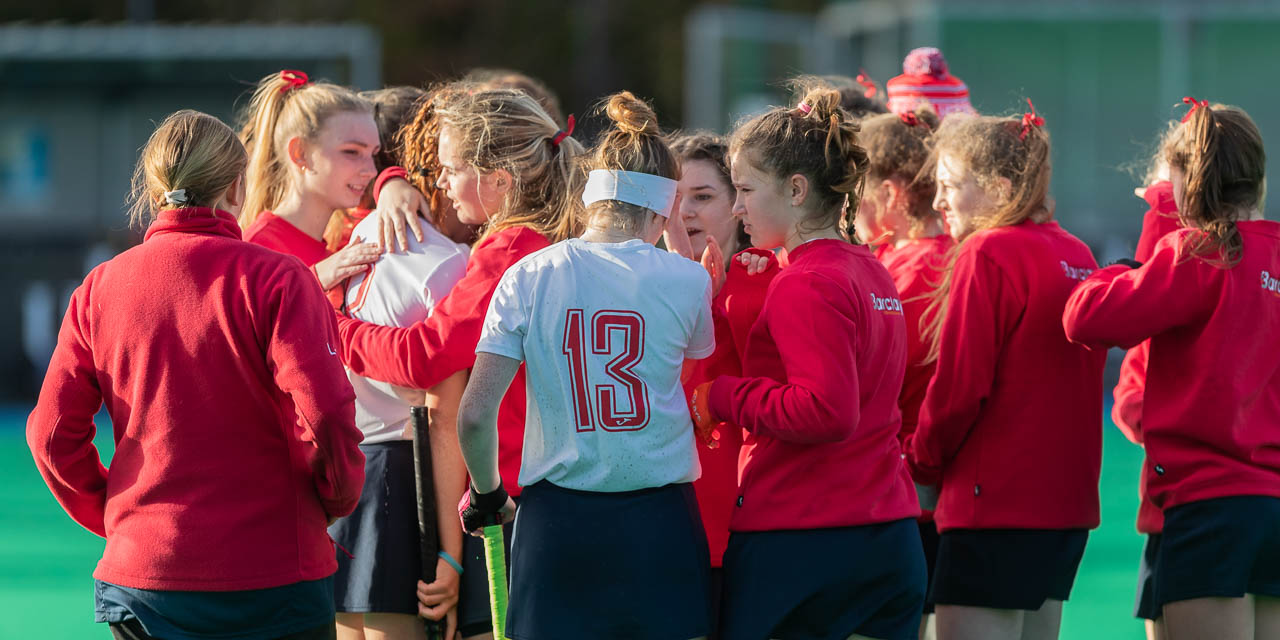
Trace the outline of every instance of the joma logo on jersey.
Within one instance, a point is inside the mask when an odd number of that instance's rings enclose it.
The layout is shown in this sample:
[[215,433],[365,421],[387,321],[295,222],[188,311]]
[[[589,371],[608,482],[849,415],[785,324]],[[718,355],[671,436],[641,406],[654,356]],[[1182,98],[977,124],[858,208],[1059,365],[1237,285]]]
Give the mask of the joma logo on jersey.
[[1093,268],[1081,267],[1075,267],[1070,265],[1064,261],[1060,261],[1060,264],[1063,269],[1066,276],[1071,279],[1081,281],[1085,280],[1093,271]]
[[870,295],[873,307],[875,310],[893,314],[902,314],[902,309],[901,303],[898,298],[890,297],[878,297],[873,291]]
[[1274,276],[1267,271],[1261,271],[1261,284],[1262,288],[1280,297],[1280,281]]

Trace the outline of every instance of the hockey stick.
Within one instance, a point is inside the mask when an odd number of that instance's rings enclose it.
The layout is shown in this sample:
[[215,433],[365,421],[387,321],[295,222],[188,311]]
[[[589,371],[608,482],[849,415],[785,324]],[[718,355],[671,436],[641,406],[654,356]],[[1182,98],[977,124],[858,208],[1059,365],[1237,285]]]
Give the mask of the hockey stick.
[[[418,526],[420,545],[420,572],[423,582],[430,584],[436,580],[436,571],[439,548],[437,514],[437,506],[434,490],[434,479],[429,430],[429,418],[427,406],[412,406],[410,412],[412,434]],[[424,619],[427,640],[444,640],[444,622]]]

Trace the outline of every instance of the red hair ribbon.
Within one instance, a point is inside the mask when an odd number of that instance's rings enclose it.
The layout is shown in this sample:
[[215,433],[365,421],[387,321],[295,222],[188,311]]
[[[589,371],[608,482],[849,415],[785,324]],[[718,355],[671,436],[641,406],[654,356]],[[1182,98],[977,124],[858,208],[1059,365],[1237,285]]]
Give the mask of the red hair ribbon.
[[877,87],[873,80],[870,79],[862,69],[856,77],[856,82],[866,88],[863,96],[869,99],[874,97],[877,92]]
[[914,112],[904,112],[898,115],[903,123],[910,127],[914,127],[923,124]]
[[309,83],[309,77],[305,72],[297,70],[282,70],[280,73],[280,78],[288,83],[280,88],[280,92],[284,93],[296,88],[301,87]]
[[1030,113],[1024,113],[1022,117],[1022,130],[1019,137],[1020,140],[1024,140],[1032,127],[1041,127],[1045,124],[1045,120],[1036,114],[1034,106],[1030,98],[1026,98],[1030,109]]
[[570,114],[567,119],[567,126],[566,130],[560,131],[553,137],[552,142],[553,146],[558,147],[564,139],[572,135],[575,127],[575,119],[573,114]]
[[1197,109],[1204,108],[1209,108],[1209,104],[1207,100],[1197,100],[1192,97],[1188,96],[1183,98],[1182,103],[1190,105],[1190,109],[1188,111],[1182,118],[1180,122],[1184,123],[1188,121],[1192,115]]

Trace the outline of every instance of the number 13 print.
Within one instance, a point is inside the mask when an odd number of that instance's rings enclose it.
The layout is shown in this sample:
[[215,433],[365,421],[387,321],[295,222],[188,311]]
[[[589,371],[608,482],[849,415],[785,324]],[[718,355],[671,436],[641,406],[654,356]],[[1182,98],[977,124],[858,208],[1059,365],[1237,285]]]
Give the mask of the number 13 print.
[[[642,359],[644,354],[645,325],[643,317],[633,311],[605,310],[595,313],[588,327],[584,327],[584,313],[582,309],[569,309],[566,314],[563,353],[567,358],[573,387],[572,394],[576,427],[579,432],[594,430],[597,423],[606,431],[633,431],[643,429],[649,421],[649,398],[647,386],[632,370]],[[630,401],[630,411],[625,411],[619,406],[615,384],[596,385],[593,390],[588,380],[586,361],[588,354],[585,343],[590,342],[590,355],[606,355],[614,352],[614,337],[619,337],[623,347],[622,353],[605,364],[605,372],[613,381],[623,386]]]

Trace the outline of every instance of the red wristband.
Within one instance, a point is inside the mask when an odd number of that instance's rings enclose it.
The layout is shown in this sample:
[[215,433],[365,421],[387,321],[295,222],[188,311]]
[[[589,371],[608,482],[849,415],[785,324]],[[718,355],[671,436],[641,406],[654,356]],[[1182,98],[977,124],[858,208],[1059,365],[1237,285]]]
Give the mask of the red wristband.
[[389,166],[382,171],[377,177],[374,182],[372,194],[376,204],[382,189],[388,181],[399,178],[407,180],[408,176],[408,172],[403,168],[398,166]]

